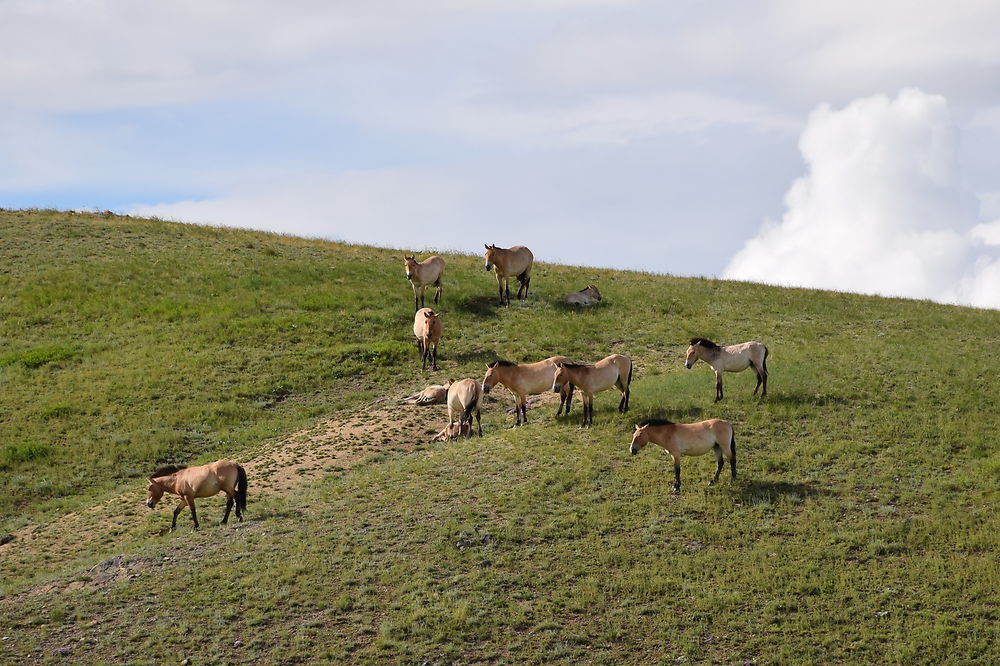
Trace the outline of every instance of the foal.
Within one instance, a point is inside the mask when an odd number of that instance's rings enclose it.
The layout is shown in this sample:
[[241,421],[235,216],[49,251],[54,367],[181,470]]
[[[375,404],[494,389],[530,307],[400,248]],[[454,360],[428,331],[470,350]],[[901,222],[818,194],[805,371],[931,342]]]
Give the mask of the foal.
[[685,360],[685,367],[691,369],[697,360],[703,360],[713,368],[716,378],[716,402],[723,400],[723,372],[740,372],[752,366],[757,376],[757,383],[753,392],[754,396],[763,384],[762,397],[766,396],[768,374],[766,360],[769,352],[766,346],[759,342],[753,341],[722,347],[708,339],[699,337],[691,339]]

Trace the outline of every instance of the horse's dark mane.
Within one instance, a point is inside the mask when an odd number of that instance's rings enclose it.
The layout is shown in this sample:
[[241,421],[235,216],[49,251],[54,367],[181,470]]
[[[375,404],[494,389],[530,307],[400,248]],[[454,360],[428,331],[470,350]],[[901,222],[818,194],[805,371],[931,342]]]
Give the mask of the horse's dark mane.
[[641,427],[648,426],[655,426],[674,425],[674,422],[666,419],[662,419],[650,418],[639,422],[637,425]]
[[488,366],[491,367],[498,367],[496,366],[511,367],[519,364],[509,361],[499,359],[493,363]]
[[586,365],[577,363],[569,362],[565,362],[558,364],[561,367],[572,369],[577,369],[581,368],[586,367]]
[[717,348],[720,346],[715,343],[707,338],[699,337],[691,338],[690,345],[699,345],[711,349]]
[[187,467],[183,465],[167,465],[159,468],[151,474],[149,478],[156,478],[173,474]]

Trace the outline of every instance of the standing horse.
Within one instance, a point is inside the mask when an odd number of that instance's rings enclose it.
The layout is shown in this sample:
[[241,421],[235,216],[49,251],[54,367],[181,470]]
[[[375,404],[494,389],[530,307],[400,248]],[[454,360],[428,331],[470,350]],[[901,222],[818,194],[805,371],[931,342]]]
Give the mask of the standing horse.
[[414,317],[413,332],[416,338],[422,361],[422,370],[426,370],[426,363],[429,356],[433,372],[437,370],[436,360],[438,345],[442,335],[443,327],[441,320],[442,316],[429,308],[422,308],[416,312]]
[[716,402],[723,400],[723,372],[740,372],[750,367],[754,368],[757,378],[757,383],[753,392],[754,396],[763,384],[762,397],[766,396],[768,374],[766,360],[769,352],[766,346],[759,342],[753,341],[722,347],[708,339],[699,337],[691,339],[685,360],[685,367],[691,369],[697,360],[703,360],[713,368],[716,378]]
[[622,414],[628,410],[632,377],[632,361],[625,355],[613,354],[593,364],[558,363],[553,382],[552,391],[560,392],[564,384],[570,384],[579,388],[583,395],[584,414],[583,427],[592,424],[593,398],[596,393],[616,387],[621,391],[622,397],[618,409]]
[[733,427],[728,421],[713,419],[691,424],[676,424],[668,420],[648,419],[636,424],[630,447],[630,453],[636,455],[650,440],[668,452],[673,458],[675,478],[673,491],[679,494],[681,485],[680,474],[680,456],[699,456],[713,450],[717,461],[717,469],[714,477],[709,485],[716,484],[724,466],[723,457],[730,462],[732,479],[736,480],[736,446]]
[[[436,287],[435,295],[433,300],[434,304],[438,304],[442,293],[441,279],[443,275],[445,264],[444,260],[436,255],[430,257],[421,262],[417,262],[413,256],[404,256],[406,276],[411,283],[414,295],[415,311],[424,306],[424,298],[427,285],[432,285]],[[419,292],[419,305],[418,302],[418,290]]]
[[[463,379],[452,383],[449,389],[447,401],[449,418],[449,426],[457,423],[459,433],[466,432],[467,436],[471,436],[472,417],[474,413],[478,426],[479,434],[482,438],[482,432],[480,406],[483,396],[483,392],[479,383],[472,379]],[[469,431],[464,431],[467,426]]]
[[533,254],[526,246],[515,246],[508,249],[499,248],[495,245],[485,245],[485,270],[495,269],[495,274],[498,285],[500,301],[501,305],[509,305],[509,277],[516,277],[520,284],[517,294],[519,300],[527,298],[530,281],[530,273],[533,262]]
[[159,469],[151,475],[147,489],[146,505],[152,510],[165,492],[181,496],[180,503],[174,511],[170,531],[175,530],[178,516],[185,506],[189,506],[195,529],[199,526],[194,502],[195,498],[210,497],[222,492],[228,497],[222,524],[226,524],[231,510],[235,503],[237,519],[242,522],[247,500],[247,478],[244,468],[238,464],[227,460],[220,460],[206,465],[187,467],[170,465]]
[[[554,356],[541,361],[529,364],[517,364],[507,361],[499,360],[489,364],[482,385],[483,393],[489,393],[493,386],[500,384],[508,388],[515,397],[516,422],[515,427],[527,422],[526,410],[527,396],[545,392],[552,387],[557,363],[566,363],[571,360],[563,356]],[[561,415],[564,406],[568,415],[572,398],[573,386],[568,384],[560,391],[560,405],[556,415]]]
[[582,290],[575,292],[566,295],[564,300],[567,304],[572,305],[588,306],[602,300],[602,296],[596,286],[590,285]]

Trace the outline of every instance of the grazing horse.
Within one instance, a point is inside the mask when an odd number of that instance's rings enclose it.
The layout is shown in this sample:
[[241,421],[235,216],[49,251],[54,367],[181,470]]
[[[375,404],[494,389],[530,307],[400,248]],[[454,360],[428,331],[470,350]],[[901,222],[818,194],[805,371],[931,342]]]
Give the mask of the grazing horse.
[[449,419],[449,425],[457,423],[460,433],[464,432],[463,428],[468,427],[467,436],[471,436],[472,417],[474,413],[478,426],[479,434],[482,438],[482,432],[480,406],[483,396],[483,392],[479,383],[472,379],[463,379],[452,383],[449,389],[447,400]]
[[434,312],[431,308],[422,308],[415,313],[414,319],[413,332],[416,338],[422,361],[422,370],[426,370],[426,363],[430,356],[432,370],[437,371],[436,361],[438,345],[443,332],[442,315]]
[[[571,360],[562,356],[553,356],[542,361],[528,364],[517,364],[507,361],[499,360],[489,364],[482,385],[483,393],[489,393],[493,386],[500,384],[508,388],[515,397],[516,422],[514,427],[527,423],[526,409],[527,403],[527,396],[542,393],[552,388],[557,363],[567,363]],[[560,405],[556,415],[561,414],[564,406],[568,415],[572,398],[573,386],[567,383],[560,392]]]
[[714,477],[709,485],[716,484],[724,466],[723,457],[730,462],[732,479],[736,480],[736,446],[733,427],[728,421],[713,419],[691,424],[676,424],[668,420],[648,419],[636,424],[630,447],[630,453],[636,455],[650,440],[668,452],[673,458],[675,478],[673,489],[675,493],[680,492],[680,456],[698,456],[714,451],[717,462],[717,469]]
[[565,302],[570,305],[588,306],[602,300],[602,296],[595,285],[590,285],[582,290],[565,295]]
[[[413,256],[404,256],[406,276],[411,283],[414,295],[415,311],[424,306],[424,298],[427,285],[433,285],[436,289],[433,302],[438,305],[442,290],[441,280],[444,271],[445,263],[441,257],[434,255],[418,263]],[[418,302],[418,290],[419,292],[419,305]]]
[[516,277],[520,284],[517,294],[519,300],[527,298],[530,281],[530,273],[533,262],[533,254],[526,246],[515,246],[508,249],[500,248],[495,245],[485,245],[485,267],[487,271],[494,269],[499,291],[501,305],[509,305],[509,277]]
[[403,398],[398,401],[402,404],[428,405],[433,404],[445,404],[447,400],[447,393],[451,383],[450,381],[443,385],[432,385],[425,388],[418,393]]
[[685,367],[691,369],[697,360],[703,360],[713,368],[716,378],[716,402],[723,400],[723,372],[740,372],[751,366],[757,375],[757,383],[753,392],[754,396],[763,384],[762,397],[766,397],[768,374],[766,360],[769,352],[766,346],[759,342],[753,341],[722,347],[708,339],[699,337],[691,339],[685,358]]
[[170,465],[159,469],[150,476],[147,491],[146,505],[152,510],[165,492],[181,496],[180,503],[174,511],[170,530],[175,530],[178,516],[185,506],[189,506],[195,529],[199,526],[194,502],[195,498],[210,497],[222,492],[228,497],[222,524],[226,524],[231,511],[235,503],[237,519],[242,522],[247,500],[247,478],[244,468],[235,462],[224,460],[220,460],[206,465],[187,467]]
[[595,394],[616,386],[621,391],[622,397],[618,409],[622,414],[628,410],[632,377],[632,361],[625,355],[613,354],[593,364],[558,363],[552,386],[552,391],[559,392],[565,384],[570,384],[579,388],[583,395],[584,415],[582,427],[586,427],[592,423],[593,408],[592,403]]

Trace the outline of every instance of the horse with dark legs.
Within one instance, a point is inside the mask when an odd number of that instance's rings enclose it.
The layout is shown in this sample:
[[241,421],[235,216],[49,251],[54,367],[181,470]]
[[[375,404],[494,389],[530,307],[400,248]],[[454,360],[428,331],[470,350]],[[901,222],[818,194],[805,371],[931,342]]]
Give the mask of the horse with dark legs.
[[579,389],[582,394],[584,416],[582,427],[586,427],[592,424],[593,400],[595,394],[614,387],[618,388],[622,394],[618,409],[622,413],[628,412],[630,395],[630,384],[632,380],[632,363],[628,356],[613,354],[593,364],[558,363],[552,386],[553,391],[560,392],[565,384],[570,384]]
[[517,299],[522,300],[527,298],[530,281],[530,274],[533,263],[533,254],[526,246],[515,246],[508,249],[498,247],[494,245],[485,245],[485,267],[487,271],[494,270],[498,286],[500,301],[500,305],[509,305],[509,277],[515,277],[519,282],[519,288],[517,294]]
[[480,409],[483,395],[482,388],[478,382],[472,379],[463,379],[450,384],[447,401],[449,420],[449,426],[457,424],[459,434],[465,433],[471,437],[472,419],[475,415],[478,427],[478,434],[482,438],[481,413]]
[[417,262],[414,256],[404,256],[404,265],[407,279],[411,282],[414,296],[415,311],[424,306],[424,299],[427,286],[437,287],[433,301],[437,305],[441,299],[442,287],[441,281],[445,265],[444,259],[436,255],[430,257],[421,262]]
[[768,348],[760,342],[753,341],[723,347],[705,338],[698,337],[691,339],[685,358],[685,367],[691,369],[698,360],[703,360],[713,368],[716,378],[716,402],[723,400],[723,372],[741,372],[749,367],[754,369],[758,380],[752,395],[755,395],[762,386],[761,397],[766,397],[768,373],[766,362],[769,352]]
[[429,308],[422,308],[416,312],[414,317],[413,332],[416,339],[422,362],[422,370],[426,370],[426,365],[429,357],[431,361],[431,369],[435,372],[437,368],[436,362],[438,346],[443,330],[442,315]]
[[728,421],[713,419],[691,424],[678,424],[662,419],[648,419],[636,424],[629,450],[632,455],[637,454],[649,441],[657,444],[672,456],[675,476],[673,491],[679,494],[681,486],[680,461],[681,456],[701,456],[713,450],[717,463],[717,470],[709,485],[716,484],[724,466],[724,459],[729,461],[731,469],[732,479],[736,480],[736,446],[733,427]]
[[152,509],[166,492],[180,496],[180,502],[174,511],[170,530],[175,530],[178,516],[185,506],[189,507],[195,530],[199,527],[194,500],[198,498],[211,497],[223,491],[228,498],[222,524],[227,524],[231,510],[235,504],[237,518],[242,522],[247,500],[247,476],[243,466],[228,460],[221,460],[205,465],[189,467],[171,465],[159,469],[150,476],[147,491],[146,505]]
[[[562,356],[554,356],[535,363],[525,364],[518,364],[507,361],[499,360],[489,364],[482,385],[483,393],[489,393],[496,384],[504,385],[515,397],[516,422],[513,427],[528,423],[526,412],[528,396],[543,393],[551,388],[554,379],[557,363],[570,362],[569,358]],[[560,416],[565,406],[565,412],[569,413],[574,386],[568,384],[560,390],[560,406],[555,416]]]

